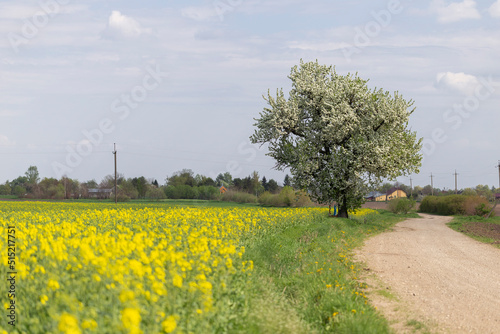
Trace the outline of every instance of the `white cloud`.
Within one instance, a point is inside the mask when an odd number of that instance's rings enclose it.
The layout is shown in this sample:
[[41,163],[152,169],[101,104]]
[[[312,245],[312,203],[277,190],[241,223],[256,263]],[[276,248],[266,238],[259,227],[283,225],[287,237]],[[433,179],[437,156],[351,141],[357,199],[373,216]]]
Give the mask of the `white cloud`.
[[0,134],[0,146],[11,146],[15,145],[15,142],[11,141],[7,136],[3,135]]
[[64,14],[71,14],[83,11],[87,9],[87,5],[62,5],[55,2],[51,3],[47,2],[41,2],[38,6],[34,5],[14,4],[0,4],[0,18],[10,20],[17,20],[30,19],[32,20],[34,16],[46,15],[50,17],[63,13]]
[[149,28],[143,28],[140,23],[131,17],[122,14],[118,11],[112,11],[108,21],[108,32],[112,36],[116,37],[118,36],[130,38],[138,37],[144,34],[149,34],[153,31]]
[[440,87],[447,88],[455,90],[467,95],[472,94],[476,88],[480,83],[478,79],[475,76],[466,74],[462,72],[457,73],[449,72],[442,72],[437,74],[436,79],[439,88]]
[[94,52],[87,54],[85,57],[86,60],[93,62],[105,63],[106,62],[117,62],[121,60],[120,56],[118,54],[105,52]]
[[39,9],[35,6],[32,6],[20,4],[0,4],[0,18],[4,19],[17,20],[29,18]]
[[207,6],[190,6],[182,9],[182,16],[198,21],[209,21],[217,17],[219,15],[218,14],[214,6],[209,7]]
[[496,18],[500,18],[500,0],[498,0],[492,4],[489,8],[489,10],[488,10],[491,16]]
[[438,17],[438,22],[443,23],[451,23],[463,20],[470,19],[480,19],[481,16],[476,7],[476,2],[473,0],[465,0],[462,2],[453,2],[450,4],[446,4],[445,0],[433,0],[431,4],[431,11],[437,13]]

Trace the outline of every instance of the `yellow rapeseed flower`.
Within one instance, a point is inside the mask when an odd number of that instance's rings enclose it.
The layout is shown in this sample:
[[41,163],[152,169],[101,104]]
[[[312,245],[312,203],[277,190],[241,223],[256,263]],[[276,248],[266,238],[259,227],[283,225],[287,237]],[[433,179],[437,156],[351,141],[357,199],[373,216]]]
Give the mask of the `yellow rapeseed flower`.
[[41,297],[40,295],[40,300],[43,305],[45,305],[49,298],[47,297],[49,296],[43,295]]
[[178,275],[175,275],[173,278],[173,285],[180,288],[181,286],[182,288],[183,281],[182,277]]
[[140,312],[138,309],[134,308],[125,308],[125,309],[121,311],[121,318],[124,328],[128,329],[130,334],[138,334],[142,333],[142,330],[140,330],[140,326],[141,320]]
[[81,331],[79,327],[77,318],[76,317],[72,315],[67,313],[63,313],[60,317],[58,327],[58,329],[62,332],[66,334],[81,334]]
[[97,322],[95,320],[91,319],[87,319],[82,322],[82,328],[85,329],[95,330],[98,326]]
[[177,327],[177,323],[175,317],[171,315],[172,316],[168,316],[162,323],[162,328],[165,333],[169,333],[173,332],[176,328]]
[[60,288],[60,287],[59,283],[55,280],[49,279],[47,286],[50,289],[54,290],[54,291]]
[[120,292],[119,300],[123,303],[130,300],[134,300],[135,296],[134,292],[129,290],[124,290]]

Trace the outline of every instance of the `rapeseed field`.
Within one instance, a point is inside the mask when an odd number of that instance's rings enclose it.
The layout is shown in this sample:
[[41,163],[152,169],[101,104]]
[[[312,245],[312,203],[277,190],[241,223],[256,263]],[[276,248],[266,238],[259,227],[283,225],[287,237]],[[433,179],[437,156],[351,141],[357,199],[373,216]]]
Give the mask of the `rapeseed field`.
[[[0,333],[191,333],[226,332],[237,317],[248,311],[245,290],[253,272],[253,261],[244,258],[245,245],[253,240],[328,213],[325,208],[193,207],[171,207],[158,204],[141,204],[79,203],[0,202],[0,254],[3,264],[0,268],[0,277],[15,277],[14,296],[7,297],[11,287],[6,280],[0,286],[1,300],[8,316],[14,308],[15,326],[8,324],[9,318],[0,322]],[[15,251],[6,236],[15,233]],[[359,211],[353,215],[362,215],[369,212]]]

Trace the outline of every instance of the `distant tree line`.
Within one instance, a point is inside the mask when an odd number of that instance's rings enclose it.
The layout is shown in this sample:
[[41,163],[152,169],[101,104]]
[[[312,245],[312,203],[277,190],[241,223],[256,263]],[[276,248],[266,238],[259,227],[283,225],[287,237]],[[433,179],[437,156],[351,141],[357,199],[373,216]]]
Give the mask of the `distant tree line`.
[[[127,178],[120,173],[117,178],[117,197],[122,201],[130,199],[201,199],[208,200],[217,199],[220,194],[220,187],[224,187],[229,191],[246,193],[258,196],[266,192],[270,194],[278,194],[282,188],[276,180],[262,177],[255,171],[250,175],[244,178],[233,178],[229,172],[219,174],[215,179],[199,174],[195,175],[191,169],[184,169],[174,173],[166,178],[164,185],[160,185],[157,180],[142,177]],[[82,182],[64,176],[60,179],[50,178],[41,179],[36,166],[30,166],[24,175],[0,185],[0,195],[24,198],[51,199],[106,198],[114,196],[114,188],[115,180],[114,175],[106,175],[100,183],[93,180]],[[282,186],[292,186],[292,180],[290,176],[286,175]]]
[[[413,197],[413,199],[419,200],[428,195],[441,196],[454,195],[456,190],[452,189],[447,189],[433,188],[430,184],[423,187],[419,186],[416,186],[411,189],[410,186],[396,182],[397,183],[390,183],[388,182],[383,184],[379,187],[374,189],[374,190],[385,194],[388,191],[393,188],[397,188],[402,190],[406,193],[408,197]],[[494,201],[496,193],[500,193],[500,188],[495,188],[495,186],[490,187],[486,185],[478,185],[474,188],[468,188],[460,189],[456,192],[459,194],[469,196],[478,196],[486,198],[489,201]]]
[[[236,198],[240,201],[256,202],[258,200],[263,203],[278,199],[270,195],[282,195],[285,203],[289,203],[290,192],[295,189],[292,177],[286,174],[281,187],[275,179],[261,178],[256,170],[248,176],[243,178],[233,178],[229,172],[221,173],[214,179],[204,175],[196,174],[190,169],[184,169],[174,173],[166,178],[164,185],[160,185],[156,179],[149,179],[143,176],[131,178],[127,178],[123,175],[119,174],[117,178],[117,197],[122,201],[133,199],[194,199],[209,200],[220,199],[220,187],[224,187],[228,190],[227,199]],[[0,184],[0,196],[7,196],[23,198],[50,199],[108,198],[114,197],[114,175],[106,175],[99,183],[94,180],[83,182],[63,176],[61,179],[45,178],[41,179],[36,166],[30,166],[24,174],[11,181]],[[443,196],[456,194],[454,190],[444,190],[437,188],[432,189],[431,185],[410,187],[406,184],[385,182],[377,188],[371,189],[385,194],[390,188],[399,188],[414,199],[419,200],[428,195]],[[494,201],[496,193],[500,193],[500,188],[490,187],[486,185],[479,185],[474,188],[459,189],[458,194],[483,197],[490,201]],[[302,193],[299,197],[304,197],[306,193]]]

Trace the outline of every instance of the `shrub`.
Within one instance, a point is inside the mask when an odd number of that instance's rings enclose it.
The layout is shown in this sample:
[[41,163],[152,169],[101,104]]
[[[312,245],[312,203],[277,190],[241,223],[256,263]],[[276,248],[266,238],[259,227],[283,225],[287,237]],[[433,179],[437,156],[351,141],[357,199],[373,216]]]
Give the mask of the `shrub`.
[[310,198],[306,191],[302,190],[300,190],[296,192],[296,199],[295,206],[298,207],[306,207],[315,206],[315,204]]
[[222,200],[227,201],[241,203],[257,203],[257,198],[255,195],[243,192],[239,192],[231,190],[226,191],[222,196]]
[[259,204],[268,206],[271,205],[272,205],[273,197],[277,196],[272,194],[268,191],[263,192],[258,198],[258,200]]
[[128,196],[122,193],[118,193],[117,196],[117,202],[126,202],[130,201],[131,198]]
[[11,193],[14,195],[21,197],[25,195],[26,191],[26,189],[24,187],[17,185],[12,189]]
[[164,191],[160,188],[153,187],[147,191],[146,194],[146,198],[148,198],[158,200],[166,198]]
[[188,185],[179,185],[177,186],[168,186],[165,188],[165,192],[166,196],[170,199],[196,199],[198,195],[196,187],[192,187]]
[[489,203],[486,199],[486,198],[478,196],[468,196],[464,204],[464,207],[466,215],[470,215],[483,216],[487,215],[490,212],[491,208]]
[[420,206],[419,211],[427,213],[436,213],[437,211],[437,206],[438,198],[434,196],[425,196],[421,202]]
[[423,200],[420,206],[420,212],[443,215],[484,215],[488,213],[490,209],[489,204],[485,198],[478,196],[451,195],[449,196],[438,197],[432,196],[426,196]]
[[281,191],[279,195],[279,198],[280,202],[284,204],[284,206],[292,206],[295,201],[295,192],[293,188],[289,186],[285,186]]
[[396,198],[389,201],[388,206],[388,210],[394,213],[398,214],[403,213],[401,214],[406,214],[415,207],[416,202],[412,199],[404,198]]
[[258,201],[261,205],[270,206],[281,207],[290,206],[299,207],[314,206],[314,204],[311,200],[309,196],[306,192],[301,190],[296,192],[290,187],[286,187],[278,194],[272,194],[267,191],[263,193],[259,196]]
[[219,194],[219,190],[217,187],[211,186],[199,186],[198,188],[197,186],[198,199],[205,200],[215,200]]
[[12,190],[10,186],[7,184],[3,185],[0,185],[0,195],[10,195]]
[[438,202],[437,209],[437,213],[441,215],[461,215],[465,214],[464,204],[467,197],[460,195],[451,195],[440,198]]

